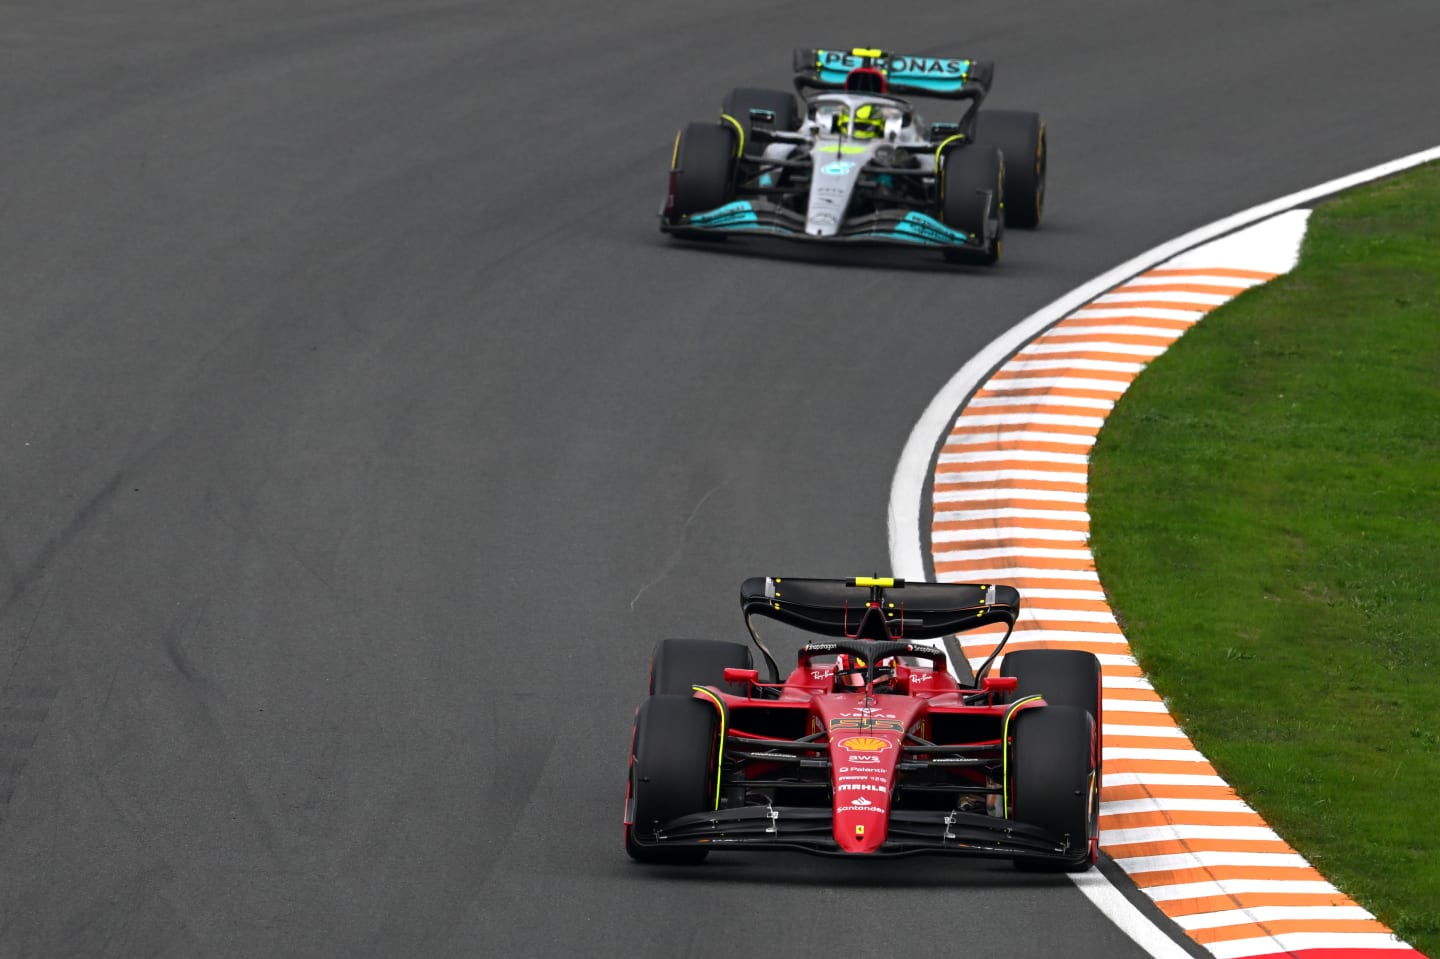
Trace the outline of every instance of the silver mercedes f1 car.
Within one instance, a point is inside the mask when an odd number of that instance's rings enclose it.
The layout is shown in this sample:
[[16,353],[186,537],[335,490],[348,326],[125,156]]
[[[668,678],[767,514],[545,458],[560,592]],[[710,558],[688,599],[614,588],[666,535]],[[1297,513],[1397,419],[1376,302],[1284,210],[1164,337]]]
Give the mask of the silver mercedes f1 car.
[[[1027,228],[1039,225],[1044,203],[1046,171],[1046,127],[1037,112],[980,109],[993,80],[993,62],[960,58],[907,56],[858,47],[849,51],[795,50],[795,92],[738,87],[725,98],[718,123],[690,123],[676,135],[665,203],[660,214],[662,231],[678,237],[721,237],[740,234],[767,235],[812,242],[885,244],[937,248],[947,260],[989,265],[999,260],[1005,226]],[[956,121],[925,122],[906,96],[965,102],[964,114]]]

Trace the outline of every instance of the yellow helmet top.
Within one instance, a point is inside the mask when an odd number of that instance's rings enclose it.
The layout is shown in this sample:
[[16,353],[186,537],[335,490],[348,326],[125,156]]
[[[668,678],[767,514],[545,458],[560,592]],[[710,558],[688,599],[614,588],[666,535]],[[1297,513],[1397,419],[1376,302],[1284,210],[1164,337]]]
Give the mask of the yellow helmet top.
[[878,105],[866,104],[856,109],[851,124],[852,135],[857,138],[874,138],[884,135],[885,119]]

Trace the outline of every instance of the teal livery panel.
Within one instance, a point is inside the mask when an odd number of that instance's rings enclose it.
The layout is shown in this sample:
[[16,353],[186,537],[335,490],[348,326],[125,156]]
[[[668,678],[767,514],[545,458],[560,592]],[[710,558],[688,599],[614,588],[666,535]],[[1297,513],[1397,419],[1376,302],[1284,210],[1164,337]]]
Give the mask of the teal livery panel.
[[851,52],[817,49],[815,67],[818,80],[827,85],[843,86],[850,71],[867,66],[883,69],[888,83],[907,88],[942,93],[955,93],[962,89],[969,78],[973,61],[967,58],[928,57],[892,55],[879,59],[857,56]]
[[941,247],[958,247],[973,243],[975,239],[965,232],[954,229],[923,213],[912,211],[897,220],[885,220],[845,229],[835,237],[811,238],[804,233],[803,220],[794,214],[766,206],[758,207],[752,201],[736,200],[715,209],[691,215],[684,220],[683,227],[713,230],[758,230],[792,236],[798,239],[816,239],[822,242],[865,241],[863,240],[902,242]]

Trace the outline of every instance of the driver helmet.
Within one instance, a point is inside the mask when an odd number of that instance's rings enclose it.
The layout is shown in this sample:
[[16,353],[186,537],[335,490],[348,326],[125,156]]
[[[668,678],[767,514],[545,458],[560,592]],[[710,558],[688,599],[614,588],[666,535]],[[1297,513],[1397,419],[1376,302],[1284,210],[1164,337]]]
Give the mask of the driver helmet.
[[[863,690],[865,685],[865,675],[863,671],[867,664],[864,659],[848,654],[839,654],[834,671],[836,690]],[[876,669],[875,685],[877,689],[890,686],[894,679],[894,668],[896,660],[892,657],[877,661]]]
[[856,138],[865,139],[883,136],[885,125],[885,119],[880,104],[864,104],[855,110],[851,123],[851,133]]

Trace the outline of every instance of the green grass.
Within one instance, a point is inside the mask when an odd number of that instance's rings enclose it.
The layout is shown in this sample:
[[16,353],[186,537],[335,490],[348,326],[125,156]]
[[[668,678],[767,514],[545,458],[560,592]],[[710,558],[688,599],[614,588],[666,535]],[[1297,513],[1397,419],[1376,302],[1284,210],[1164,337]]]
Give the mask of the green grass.
[[1340,197],[1314,212],[1298,269],[1212,313],[1146,370],[1108,419],[1092,457],[1092,545],[1106,590],[1142,665],[1198,748],[1277,831],[1341,888],[1423,953],[1440,958],[1440,165],[1431,165]]

